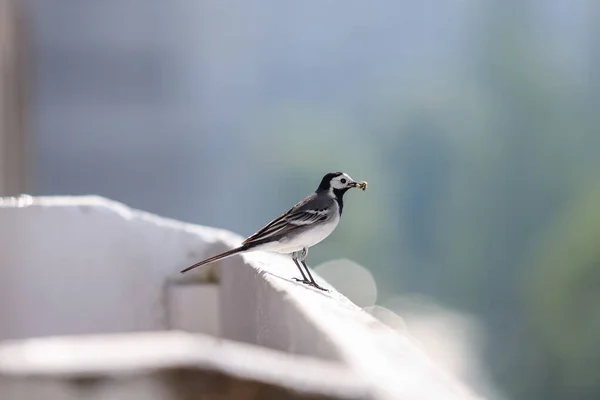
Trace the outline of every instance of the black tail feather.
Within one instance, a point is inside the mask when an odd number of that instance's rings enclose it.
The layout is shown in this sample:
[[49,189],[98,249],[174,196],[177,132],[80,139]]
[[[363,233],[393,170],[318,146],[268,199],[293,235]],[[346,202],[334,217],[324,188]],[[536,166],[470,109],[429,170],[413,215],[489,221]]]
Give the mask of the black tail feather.
[[209,258],[205,260],[199,262],[182,270],[181,272],[182,274],[186,272],[201,266],[223,259],[244,251],[249,248],[246,246],[242,246],[235,248]]

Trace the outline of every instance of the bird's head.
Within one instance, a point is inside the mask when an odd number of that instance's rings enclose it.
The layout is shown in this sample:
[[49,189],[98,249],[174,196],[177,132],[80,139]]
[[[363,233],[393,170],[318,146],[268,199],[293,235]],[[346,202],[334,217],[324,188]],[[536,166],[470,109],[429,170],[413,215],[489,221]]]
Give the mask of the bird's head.
[[366,191],[367,182],[363,181],[359,183],[352,178],[348,174],[341,172],[332,172],[325,175],[322,179],[317,191],[324,191],[333,193],[335,192],[343,194],[348,190],[352,188],[359,188]]

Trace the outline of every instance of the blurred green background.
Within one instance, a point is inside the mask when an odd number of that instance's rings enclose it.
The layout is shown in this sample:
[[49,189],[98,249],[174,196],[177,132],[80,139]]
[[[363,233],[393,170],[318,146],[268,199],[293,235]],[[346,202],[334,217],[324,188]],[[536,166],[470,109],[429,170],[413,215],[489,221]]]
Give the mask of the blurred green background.
[[446,307],[474,315],[484,326],[487,340],[482,357],[493,381],[507,399],[600,399],[600,3],[594,0],[482,1],[471,0],[381,1],[169,1],[114,0],[93,2],[26,0],[24,21],[28,67],[27,122],[31,170],[27,189],[32,194],[98,194],[168,217],[229,229],[247,236],[316,188],[323,173],[340,170],[370,183],[367,193],[349,192],[343,221],[334,235],[311,251],[311,264],[344,256],[370,269],[378,285],[378,303],[407,292],[431,297]]

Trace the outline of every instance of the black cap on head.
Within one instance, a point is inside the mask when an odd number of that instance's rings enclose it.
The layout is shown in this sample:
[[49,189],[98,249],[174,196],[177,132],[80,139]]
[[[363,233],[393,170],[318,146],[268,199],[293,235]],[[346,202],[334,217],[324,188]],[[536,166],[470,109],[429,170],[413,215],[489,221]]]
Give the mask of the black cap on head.
[[323,177],[321,182],[317,190],[320,191],[325,191],[329,190],[330,186],[330,183],[332,179],[343,174],[342,172],[331,172],[329,173],[328,173]]

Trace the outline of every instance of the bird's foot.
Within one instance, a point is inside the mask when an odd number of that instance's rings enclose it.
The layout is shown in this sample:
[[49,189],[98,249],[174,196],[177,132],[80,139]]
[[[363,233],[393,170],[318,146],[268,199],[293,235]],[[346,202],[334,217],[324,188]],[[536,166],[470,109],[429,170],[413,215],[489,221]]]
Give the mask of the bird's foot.
[[323,291],[328,292],[329,292],[329,290],[325,288],[322,287],[315,282],[309,281],[311,280],[305,279],[293,278],[294,281],[308,285],[316,288]]
[[329,290],[325,288],[322,287],[315,282],[311,282],[310,285],[320,290],[325,292],[329,292]]
[[304,278],[300,279],[301,278],[292,278],[294,281],[305,284],[312,285],[312,282]]

